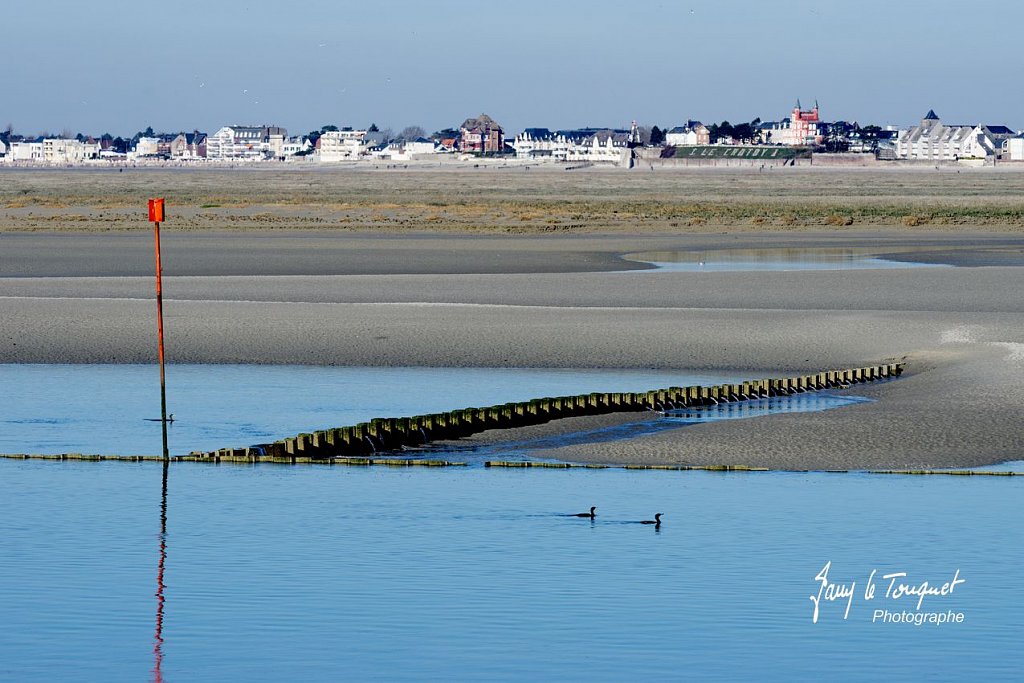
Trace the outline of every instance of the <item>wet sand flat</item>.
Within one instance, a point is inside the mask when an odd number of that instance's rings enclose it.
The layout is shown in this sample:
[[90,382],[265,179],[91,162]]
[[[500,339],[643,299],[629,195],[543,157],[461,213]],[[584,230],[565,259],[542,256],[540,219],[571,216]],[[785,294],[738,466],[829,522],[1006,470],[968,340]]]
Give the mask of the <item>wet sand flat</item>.
[[[752,379],[905,360],[908,372],[898,381],[852,389],[877,401],[830,411],[699,425],[627,440],[554,449],[541,455],[588,463],[741,464],[795,469],[977,465],[1022,458],[1019,424],[1024,416],[1024,295],[1023,173],[800,171],[768,178],[749,172],[612,173],[496,172],[145,171],[0,172],[0,363],[150,363],[155,355],[151,232],[141,211],[145,197],[166,193],[172,208],[164,232],[165,314],[170,363],[297,363],[314,365],[646,368],[742,371]],[[851,271],[657,273],[622,256],[643,251],[854,248],[915,263],[941,263],[950,267]]]
[[[1024,265],[1024,233],[974,230],[968,232],[906,229],[898,227],[837,231],[746,230],[738,229],[707,233],[684,230],[676,233],[584,234],[481,234],[474,232],[409,232],[284,229],[280,230],[182,230],[172,218],[161,230],[165,274],[169,277],[274,275],[278,276],[511,274],[597,272],[648,268],[643,264],[621,258],[625,253],[669,251],[700,251],[724,249],[860,249],[912,262],[980,266]],[[152,277],[152,226],[136,220],[133,230],[97,231],[6,231],[0,218],[0,277]]]
[[[394,274],[392,261],[382,260],[377,274],[308,275],[166,275],[165,312],[170,362],[279,363],[416,366],[671,368],[743,371],[756,378],[905,359],[908,371],[901,380],[852,390],[877,402],[818,413],[794,414],[693,426],[623,441],[565,447],[538,455],[582,462],[676,464],[741,464],[792,469],[977,465],[1020,458],[1019,426],[1024,410],[1024,269],[1011,265],[933,269],[821,272],[670,273],[658,272],[514,272],[534,247],[505,238],[472,245],[472,249],[434,250],[436,267],[456,274]],[[148,277],[55,277],[49,267],[36,270],[47,277],[0,277],[0,362],[150,362],[154,354],[152,284]],[[597,270],[613,267],[616,255],[684,238],[579,236],[538,253],[604,254],[588,266]],[[406,238],[362,236],[360,249],[412,249]],[[506,272],[490,274],[472,266],[471,251],[489,252],[481,261],[500,258]],[[798,237],[805,246],[834,243],[834,235]],[[450,244],[451,235],[419,236],[409,240]],[[967,253],[978,247],[947,242],[942,249]],[[714,245],[729,246],[733,237],[724,234]],[[1012,237],[992,236],[1005,248]],[[252,244],[263,236],[245,235]],[[791,245],[791,234],[777,239]]]

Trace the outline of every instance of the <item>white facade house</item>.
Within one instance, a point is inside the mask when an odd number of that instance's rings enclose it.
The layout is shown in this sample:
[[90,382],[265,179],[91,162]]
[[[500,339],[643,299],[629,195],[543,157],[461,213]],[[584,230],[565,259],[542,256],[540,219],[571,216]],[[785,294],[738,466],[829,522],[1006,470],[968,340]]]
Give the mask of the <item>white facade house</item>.
[[897,142],[897,159],[940,161],[953,161],[961,159],[993,159],[1000,155],[1005,141],[1015,136],[1015,132],[1004,126],[972,125],[944,125],[934,111],[929,111],[919,126],[913,127],[901,134]]
[[345,130],[324,132],[319,139],[319,160],[325,162],[336,162],[357,159],[363,150],[363,141],[368,131],[362,130]]
[[5,156],[7,152],[7,148],[6,144],[2,141],[0,141],[0,155]]
[[83,142],[76,139],[49,138],[43,140],[43,158],[47,163],[62,164],[80,163],[87,160],[99,158],[99,143],[91,142]]
[[625,143],[616,143],[614,136],[608,135],[603,142],[598,135],[594,135],[589,141],[578,146],[571,151],[566,161],[575,161],[597,163],[620,163],[624,161],[624,154],[628,149]]
[[134,152],[134,156],[140,157],[151,156],[157,156],[160,140],[158,137],[140,137],[136,144]]
[[575,145],[570,139],[563,135],[553,134],[547,129],[539,129],[535,128],[525,130],[514,138],[512,145],[516,152],[517,158],[526,159],[534,159],[548,157],[563,161],[568,157],[569,149]]
[[437,146],[434,141],[421,137],[419,137],[414,140],[405,142],[403,146],[404,152],[412,158],[424,155],[434,154]]
[[101,149],[99,153],[99,158],[111,162],[122,162],[128,160],[128,155],[125,153],[115,151],[111,148],[106,149]]
[[669,146],[696,146],[698,138],[696,131],[686,129],[682,127],[677,127],[670,130],[666,135],[665,144]]
[[688,146],[705,145],[710,144],[710,133],[707,127],[698,121],[688,121],[686,125],[674,127],[665,134],[665,145],[670,146]]
[[399,142],[392,142],[386,145],[374,147],[369,153],[372,157],[384,160],[399,161],[409,161],[422,158],[436,153],[437,146],[434,141],[420,137],[413,141]]
[[931,109],[918,126],[910,128],[900,136],[897,142],[897,158],[901,159],[934,161],[943,160],[954,160],[973,155],[966,152],[975,127],[966,125],[945,125]]
[[1019,161],[1024,162],[1024,135],[1019,135],[1003,141],[1003,160],[1010,161]]
[[10,162],[44,162],[43,140],[35,140],[33,141],[15,141],[10,143],[7,158]]
[[540,159],[549,158],[559,162],[622,163],[623,153],[628,150],[627,141],[628,135],[617,131],[597,131],[589,130],[584,134],[577,134],[573,130],[566,133],[552,133],[546,129],[526,129],[514,138],[512,146],[516,151],[517,158],[530,159]]
[[249,126],[225,126],[207,138],[207,158],[220,160],[235,159],[259,159],[264,157],[264,128]]
[[374,159],[400,161],[408,161],[409,159],[404,152],[401,143],[397,142],[390,142],[386,144],[376,145],[368,148],[367,154]]
[[313,146],[307,138],[299,136],[284,140],[281,147],[282,156],[286,158],[295,156],[296,154],[310,150]]

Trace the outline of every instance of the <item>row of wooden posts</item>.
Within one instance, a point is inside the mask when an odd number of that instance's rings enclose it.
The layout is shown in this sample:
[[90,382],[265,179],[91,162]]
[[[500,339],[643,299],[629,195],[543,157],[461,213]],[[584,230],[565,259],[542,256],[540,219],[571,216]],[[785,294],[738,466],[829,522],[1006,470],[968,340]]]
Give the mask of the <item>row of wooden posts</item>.
[[712,405],[842,387],[899,376],[904,368],[899,362],[882,365],[824,372],[802,376],[710,386],[675,387],[638,393],[593,393],[581,395],[543,398],[482,408],[471,408],[411,417],[379,418],[355,425],[306,433],[269,443],[190,454],[190,458],[235,461],[289,462],[359,456],[423,445],[433,441],[458,439],[488,430],[535,425],[562,418],[623,412],[651,410],[661,411]]

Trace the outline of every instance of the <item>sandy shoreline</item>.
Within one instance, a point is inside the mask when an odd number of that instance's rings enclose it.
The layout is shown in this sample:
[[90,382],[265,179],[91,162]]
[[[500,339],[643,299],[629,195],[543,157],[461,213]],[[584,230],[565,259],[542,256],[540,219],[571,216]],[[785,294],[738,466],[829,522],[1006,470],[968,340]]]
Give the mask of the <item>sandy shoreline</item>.
[[[556,449],[547,457],[610,463],[740,464],[796,468],[976,465],[1024,457],[1016,443],[1024,407],[1024,174],[949,169],[714,169],[630,172],[491,169],[365,171],[260,168],[240,170],[158,169],[4,172],[0,196],[0,362],[148,363],[153,355],[151,235],[143,211],[148,196],[167,196],[171,215],[163,233],[168,350],[170,362],[520,367],[663,368],[740,371],[754,378],[907,359],[908,373],[898,382],[855,389],[877,402],[832,411],[703,425],[623,441]],[[700,273],[651,272],[622,256],[647,250],[854,248],[911,262],[961,266],[876,271]]]
[[[324,236],[292,235],[286,240],[311,259],[295,262],[291,251],[275,252],[280,237],[245,233],[245,249],[233,257],[222,234],[179,235],[165,272],[165,311],[170,363],[297,363],[314,365],[647,368],[741,371],[755,378],[906,359],[908,373],[898,381],[853,389],[876,402],[819,413],[795,414],[693,426],[625,440],[536,451],[537,457],[612,464],[739,464],[789,469],[972,466],[1022,458],[1019,436],[1024,402],[1024,272],[1018,265],[1022,240],[1011,235],[957,236],[874,232],[856,236],[826,234],[744,236],[743,246],[833,246],[838,242],[912,251],[970,265],[992,258],[1002,265],[860,271],[708,273],[618,272],[620,254],[656,248],[729,247],[737,245],[736,235],[665,236],[661,235],[462,239],[446,235],[360,237],[324,245]],[[122,236],[89,236],[96,259],[79,259],[88,277],[61,275],[62,264],[79,252],[64,248],[63,235],[6,235],[0,236],[4,247],[21,238],[13,252],[1,252],[0,265],[21,264],[20,276],[0,275],[0,363],[102,363],[151,362],[153,353],[151,278],[133,274],[146,266],[127,258],[137,246],[121,254]],[[212,244],[204,265],[176,267]],[[265,276],[255,265],[268,262],[286,274]],[[552,272],[563,261],[591,272]],[[348,260],[316,259],[348,251]],[[498,436],[520,441],[527,433]]]
[[[621,258],[625,253],[669,251],[698,251],[722,249],[857,249],[912,262],[978,266],[1024,265],[1024,234],[975,230],[968,233],[898,228],[833,231],[740,231],[670,234],[651,233],[559,235],[484,235],[472,233],[389,232],[313,230],[180,231],[172,225],[161,230],[165,274],[169,277],[400,275],[439,275],[558,274],[643,269],[648,266]],[[0,219],[0,277],[152,277],[152,232],[146,227],[130,231],[4,232],[5,223]]]

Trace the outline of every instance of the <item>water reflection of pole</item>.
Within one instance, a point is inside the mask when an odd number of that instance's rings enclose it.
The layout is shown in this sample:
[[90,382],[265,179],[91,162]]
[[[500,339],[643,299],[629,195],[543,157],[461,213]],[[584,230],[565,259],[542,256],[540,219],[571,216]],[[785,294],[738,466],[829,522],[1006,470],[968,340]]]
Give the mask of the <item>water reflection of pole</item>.
[[165,458],[163,462],[162,483],[162,493],[160,511],[160,535],[156,598],[157,598],[157,607],[155,625],[153,683],[162,683],[162,669],[163,621],[165,600],[164,593],[164,573],[166,557],[167,505],[169,459]]

